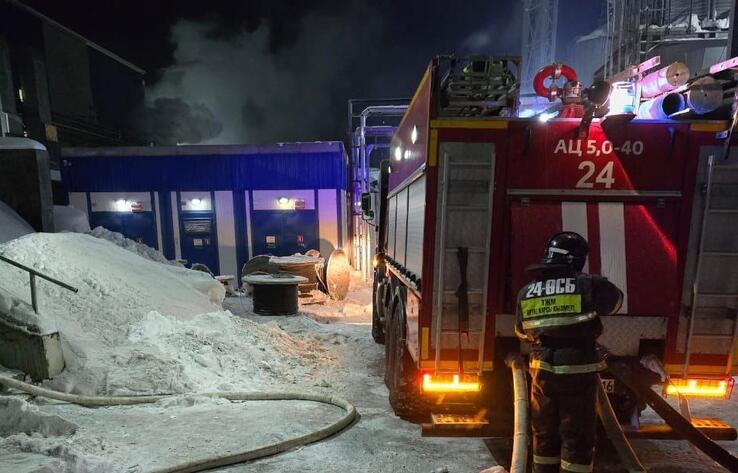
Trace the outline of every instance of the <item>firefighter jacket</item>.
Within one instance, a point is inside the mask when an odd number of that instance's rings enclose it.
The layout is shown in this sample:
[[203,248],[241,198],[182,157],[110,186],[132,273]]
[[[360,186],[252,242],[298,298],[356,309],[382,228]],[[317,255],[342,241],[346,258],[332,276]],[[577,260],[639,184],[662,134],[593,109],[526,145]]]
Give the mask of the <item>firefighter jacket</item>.
[[601,315],[616,314],[622,303],[623,294],[618,288],[604,277],[565,270],[545,273],[521,289],[517,298],[516,331],[517,337],[532,342],[531,367],[559,374],[574,374],[600,371],[606,367],[597,350],[596,341],[602,332]]

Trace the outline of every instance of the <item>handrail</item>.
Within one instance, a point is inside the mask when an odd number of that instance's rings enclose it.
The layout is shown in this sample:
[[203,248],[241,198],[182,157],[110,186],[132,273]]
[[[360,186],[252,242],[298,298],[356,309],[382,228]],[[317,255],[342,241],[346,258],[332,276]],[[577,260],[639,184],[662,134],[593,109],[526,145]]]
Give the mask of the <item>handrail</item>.
[[6,263],[28,272],[30,277],[30,283],[32,307],[35,313],[38,314],[38,306],[36,290],[36,278],[37,276],[72,292],[77,293],[78,289],[71,286],[63,282],[39,272],[22,264],[16,262],[0,254],[0,260]]

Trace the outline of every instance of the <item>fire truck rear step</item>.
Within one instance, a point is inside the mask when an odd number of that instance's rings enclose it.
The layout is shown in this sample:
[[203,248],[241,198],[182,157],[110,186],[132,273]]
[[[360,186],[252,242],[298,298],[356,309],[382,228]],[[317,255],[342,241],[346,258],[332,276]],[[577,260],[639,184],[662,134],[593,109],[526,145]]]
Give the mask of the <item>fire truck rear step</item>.
[[[691,423],[696,428],[712,440],[727,441],[732,441],[738,439],[738,431],[720,419],[714,418],[692,418]],[[626,436],[632,439],[647,439],[670,440],[683,440],[686,438],[674,430],[671,426],[664,424],[643,424],[636,430],[625,430]]]
[[421,425],[421,434],[425,437],[462,437],[479,438],[506,437],[512,435],[512,425],[509,423],[491,423],[486,419],[479,419],[478,416],[470,415],[446,414],[431,414],[431,423],[425,423]]

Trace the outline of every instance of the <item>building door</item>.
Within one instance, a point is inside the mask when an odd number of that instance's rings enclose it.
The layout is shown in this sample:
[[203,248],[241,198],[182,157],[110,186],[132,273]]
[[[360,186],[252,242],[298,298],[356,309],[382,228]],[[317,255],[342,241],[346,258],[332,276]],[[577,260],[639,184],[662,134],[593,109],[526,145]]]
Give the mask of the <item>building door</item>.
[[204,264],[216,275],[220,272],[218,256],[218,246],[214,205],[214,200],[211,192],[180,192],[178,197],[180,209],[179,217],[181,254],[183,259],[187,261],[187,266],[197,263]]
[[303,253],[311,249],[319,249],[317,213],[315,210],[255,210],[252,214],[252,221],[254,240],[254,255],[269,254],[277,256],[287,256],[296,253]]

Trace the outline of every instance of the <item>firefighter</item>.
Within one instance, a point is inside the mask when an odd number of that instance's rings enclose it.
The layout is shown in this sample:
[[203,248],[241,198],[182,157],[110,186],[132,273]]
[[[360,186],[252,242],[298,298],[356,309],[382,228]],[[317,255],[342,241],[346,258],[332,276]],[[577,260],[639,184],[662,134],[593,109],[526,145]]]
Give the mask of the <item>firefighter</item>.
[[540,263],[525,268],[538,274],[537,278],[520,290],[517,301],[516,332],[519,338],[531,342],[530,367],[532,380],[531,397],[534,473],[564,472],[587,473],[592,471],[596,423],[596,393],[599,373],[606,365],[598,352],[596,342],[603,329],[599,316],[617,313],[622,303],[623,293],[604,277],[582,273],[589,249],[587,241],[575,232],[562,232],[551,237],[547,244],[544,256]]

